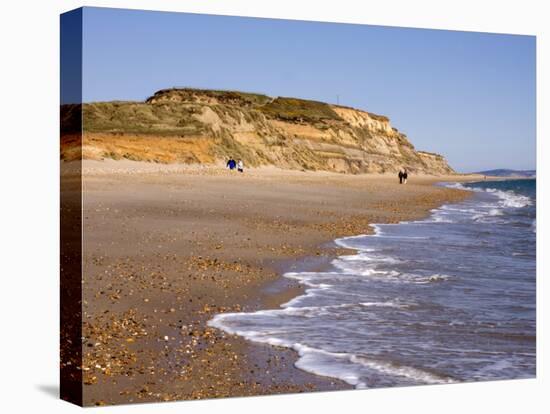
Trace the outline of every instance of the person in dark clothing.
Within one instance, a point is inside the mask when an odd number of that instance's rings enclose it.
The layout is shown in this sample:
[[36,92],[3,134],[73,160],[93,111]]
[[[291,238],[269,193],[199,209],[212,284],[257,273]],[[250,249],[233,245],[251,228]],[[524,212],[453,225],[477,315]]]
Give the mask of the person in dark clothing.
[[408,173],[406,169],[404,169],[403,174],[403,184],[406,184],[407,182],[408,177]]
[[402,184],[403,182],[403,171],[401,170],[400,169],[398,175],[399,179],[399,183]]
[[232,158],[230,158],[225,166],[231,170],[234,170],[236,167],[236,161]]

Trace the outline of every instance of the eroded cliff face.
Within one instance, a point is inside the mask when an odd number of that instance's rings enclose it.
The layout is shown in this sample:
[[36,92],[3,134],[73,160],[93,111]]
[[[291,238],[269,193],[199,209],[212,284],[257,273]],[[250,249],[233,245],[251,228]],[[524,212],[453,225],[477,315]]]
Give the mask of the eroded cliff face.
[[272,98],[264,95],[234,92],[186,89],[170,89],[157,92],[145,102],[109,102],[85,104],[83,118],[85,135],[83,153],[85,158],[125,158],[160,162],[221,163],[229,157],[240,158],[249,166],[273,165],[284,168],[333,171],[351,173],[376,172],[395,172],[404,167],[415,173],[446,174],[454,172],[442,156],[415,150],[405,135],[392,127],[388,118],[351,108],[292,98]]

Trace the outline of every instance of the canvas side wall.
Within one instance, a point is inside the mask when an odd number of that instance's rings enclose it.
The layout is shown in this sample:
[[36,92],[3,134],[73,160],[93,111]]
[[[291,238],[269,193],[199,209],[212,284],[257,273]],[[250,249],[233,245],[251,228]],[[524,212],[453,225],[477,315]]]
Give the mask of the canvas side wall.
[[71,162],[60,161],[60,325],[60,399],[82,406],[82,284],[82,170],[81,166],[82,134],[82,8],[61,14],[60,23],[60,87],[60,149],[69,146],[74,153]]

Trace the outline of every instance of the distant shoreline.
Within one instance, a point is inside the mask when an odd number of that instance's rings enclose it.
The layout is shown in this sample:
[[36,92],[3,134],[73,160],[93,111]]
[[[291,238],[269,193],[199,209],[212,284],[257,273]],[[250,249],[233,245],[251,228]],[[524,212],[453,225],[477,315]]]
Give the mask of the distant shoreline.
[[[84,175],[109,175],[114,174],[129,175],[152,174],[158,173],[163,174],[215,175],[225,175],[230,173],[222,162],[210,163],[167,163],[148,161],[138,161],[127,159],[118,160],[107,158],[99,160],[91,159],[60,161],[62,175],[80,174],[81,168]],[[295,168],[284,168],[273,165],[266,165],[256,167],[244,166],[248,173],[253,172],[255,177],[268,177],[270,173],[283,176],[288,174],[347,177],[385,177],[392,178],[398,175],[393,172],[361,172],[355,173],[324,170],[311,170]],[[428,174],[422,172],[417,174],[412,172],[413,177],[422,177],[422,184],[427,179],[433,181],[452,181],[483,180],[484,175],[474,173]],[[504,177],[492,176],[486,176],[489,181]]]

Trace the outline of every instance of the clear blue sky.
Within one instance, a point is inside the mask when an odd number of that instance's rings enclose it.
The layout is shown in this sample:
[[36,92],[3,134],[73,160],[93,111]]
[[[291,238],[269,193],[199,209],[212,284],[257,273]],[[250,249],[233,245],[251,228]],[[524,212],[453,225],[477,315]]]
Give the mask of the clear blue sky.
[[464,172],[495,168],[533,169],[536,161],[535,116],[535,37],[296,21],[91,8],[84,8],[83,101],[143,100],[159,89],[180,86],[260,92],[273,96],[292,96],[335,103],[338,95],[341,104],[389,116],[393,126],[406,133],[417,149],[440,153],[446,156],[453,167]]

